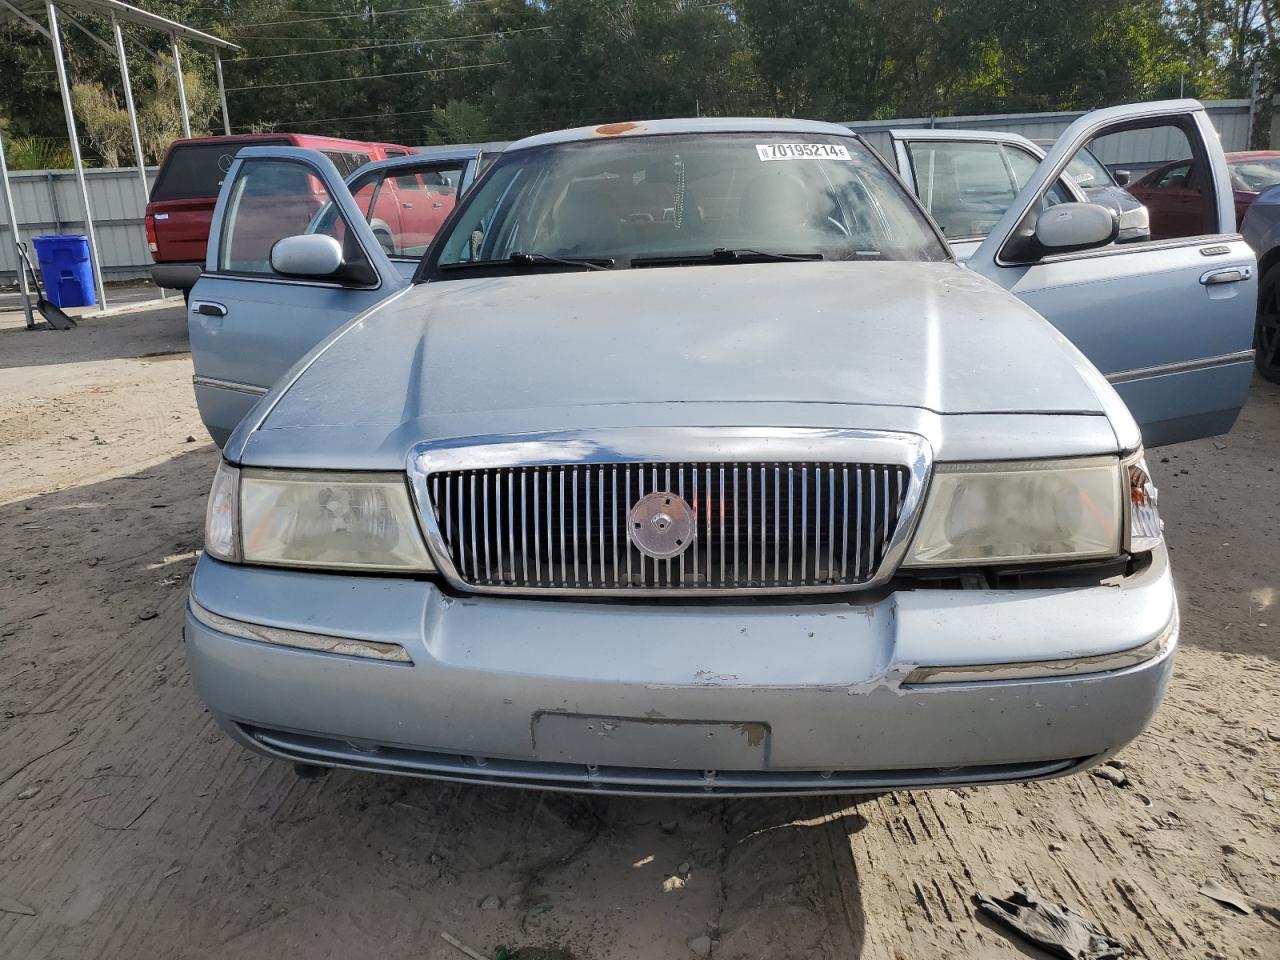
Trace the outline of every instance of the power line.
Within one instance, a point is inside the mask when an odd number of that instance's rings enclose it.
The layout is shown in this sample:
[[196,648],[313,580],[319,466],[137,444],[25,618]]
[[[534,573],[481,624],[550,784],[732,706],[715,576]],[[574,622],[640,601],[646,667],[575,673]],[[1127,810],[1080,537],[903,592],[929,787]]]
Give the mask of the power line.
[[487,67],[507,65],[508,61],[501,61],[421,70],[373,75],[287,82],[283,83],[239,86],[239,87],[225,87],[226,92],[273,89],[309,85],[343,83],[372,79],[380,79],[459,71],[469,70]]
[[534,27],[457,36],[452,37],[412,39],[354,47],[333,48],[322,50],[294,52],[250,57],[239,57],[228,63],[241,63],[256,61],[319,55],[333,53],[356,52],[412,45],[423,45],[465,40],[472,40],[550,30],[550,26]]
[[[429,113],[433,112],[434,108],[388,113],[380,113],[331,117],[291,122],[291,126],[313,125],[341,121],[375,121],[379,119]],[[251,125],[245,125],[242,129],[250,129]]]
[[455,2],[389,10],[373,10],[355,13],[335,14],[329,16],[280,21],[260,22],[249,24],[249,26],[270,26],[322,22],[355,18],[368,19],[384,16],[400,15],[439,9],[455,9],[460,7],[499,2],[499,0],[457,0]]

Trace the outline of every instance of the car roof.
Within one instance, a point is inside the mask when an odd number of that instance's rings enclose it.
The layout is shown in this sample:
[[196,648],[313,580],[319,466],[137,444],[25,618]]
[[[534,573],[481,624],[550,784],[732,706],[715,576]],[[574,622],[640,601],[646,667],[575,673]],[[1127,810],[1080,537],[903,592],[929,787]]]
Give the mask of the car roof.
[[[937,128],[893,128],[888,131],[892,137],[899,140],[988,142],[1009,143],[1034,147],[1038,146],[1035,142],[1019,134],[1003,131],[995,131]],[[1031,151],[1042,154],[1044,151]]]
[[1263,159],[1280,159],[1280,151],[1276,150],[1256,150],[1252,151],[1245,151],[1229,152],[1225,154],[1228,163],[1235,163]]
[[847,137],[855,136],[848,127],[826,122],[778,118],[718,118],[681,118],[617,122],[555,131],[524,138],[508,146],[505,153],[558,143],[604,139],[617,137],[695,133],[745,132],[837,135]]
[[290,141],[291,145],[304,146],[314,144],[322,146],[374,147],[389,147],[393,149],[412,149],[402,145],[358,140],[305,133],[282,131],[270,133],[219,135],[176,139],[172,142],[172,146],[210,144],[246,144],[251,145],[266,142]]

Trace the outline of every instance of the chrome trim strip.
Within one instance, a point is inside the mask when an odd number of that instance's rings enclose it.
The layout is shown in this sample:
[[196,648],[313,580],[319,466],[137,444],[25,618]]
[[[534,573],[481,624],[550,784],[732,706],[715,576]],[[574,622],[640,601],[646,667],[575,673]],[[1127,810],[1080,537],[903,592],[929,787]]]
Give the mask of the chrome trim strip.
[[1242,363],[1253,363],[1255,350],[1251,349],[1213,357],[1138,368],[1107,374],[1106,379],[1113,385],[1159,376],[1195,371]]
[[1069,676],[1115,672],[1164,656],[1176,646],[1179,634],[1180,618],[1176,609],[1168,625],[1154,638],[1135,648],[1100,655],[1040,661],[930,667],[917,667],[903,680],[903,686],[1057,678]]
[[[503,595],[594,597],[603,596],[655,597],[781,595],[800,593],[845,593],[873,589],[888,581],[904,558],[918,520],[933,467],[933,449],[923,436],[902,432],[804,428],[685,427],[640,427],[455,438],[423,442],[411,448],[407,460],[407,473],[429,549],[441,574],[459,591]],[[863,583],[764,587],[612,588],[525,587],[478,585],[465,581],[454,565],[429,497],[428,478],[438,472],[584,464],[660,463],[673,462],[849,462],[885,464],[907,468],[910,479],[897,524],[877,570]]]
[[205,386],[258,396],[267,394],[268,388],[246,383],[224,380],[195,374],[192,379],[194,386]]
[[398,644],[311,633],[257,624],[221,616],[205,608],[193,597],[188,596],[188,608],[194,619],[210,629],[235,637],[252,641],[338,655],[413,665],[413,661],[404,647]]

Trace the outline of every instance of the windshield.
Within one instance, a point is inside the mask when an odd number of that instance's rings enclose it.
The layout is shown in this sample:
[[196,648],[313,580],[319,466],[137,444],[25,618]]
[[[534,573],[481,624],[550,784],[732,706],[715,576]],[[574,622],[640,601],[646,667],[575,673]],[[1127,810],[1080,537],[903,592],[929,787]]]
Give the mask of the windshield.
[[1259,192],[1280,182],[1280,156],[1251,159],[1230,164],[1229,168],[1235,189],[1250,192]]
[[1081,149],[1067,166],[1066,171],[1078,186],[1085,189],[1109,186],[1112,182],[1110,174],[1103,164],[1088,149]]
[[583,258],[610,269],[717,259],[945,260],[948,252],[917,206],[875,157],[853,137],[767,133],[700,133],[568,142],[504,154],[468,199],[424,270],[434,279],[454,278],[475,269],[573,269]]

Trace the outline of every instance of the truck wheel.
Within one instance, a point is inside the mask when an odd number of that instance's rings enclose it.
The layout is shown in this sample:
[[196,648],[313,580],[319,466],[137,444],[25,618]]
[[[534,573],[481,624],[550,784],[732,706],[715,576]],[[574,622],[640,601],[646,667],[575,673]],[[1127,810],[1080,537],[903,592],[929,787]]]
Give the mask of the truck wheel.
[[1259,284],[1259,297],[1255,333],[1255,365],[1261,376],[1274,383],[1280,383],[1280,264],[1276,264],[1267,271]]

